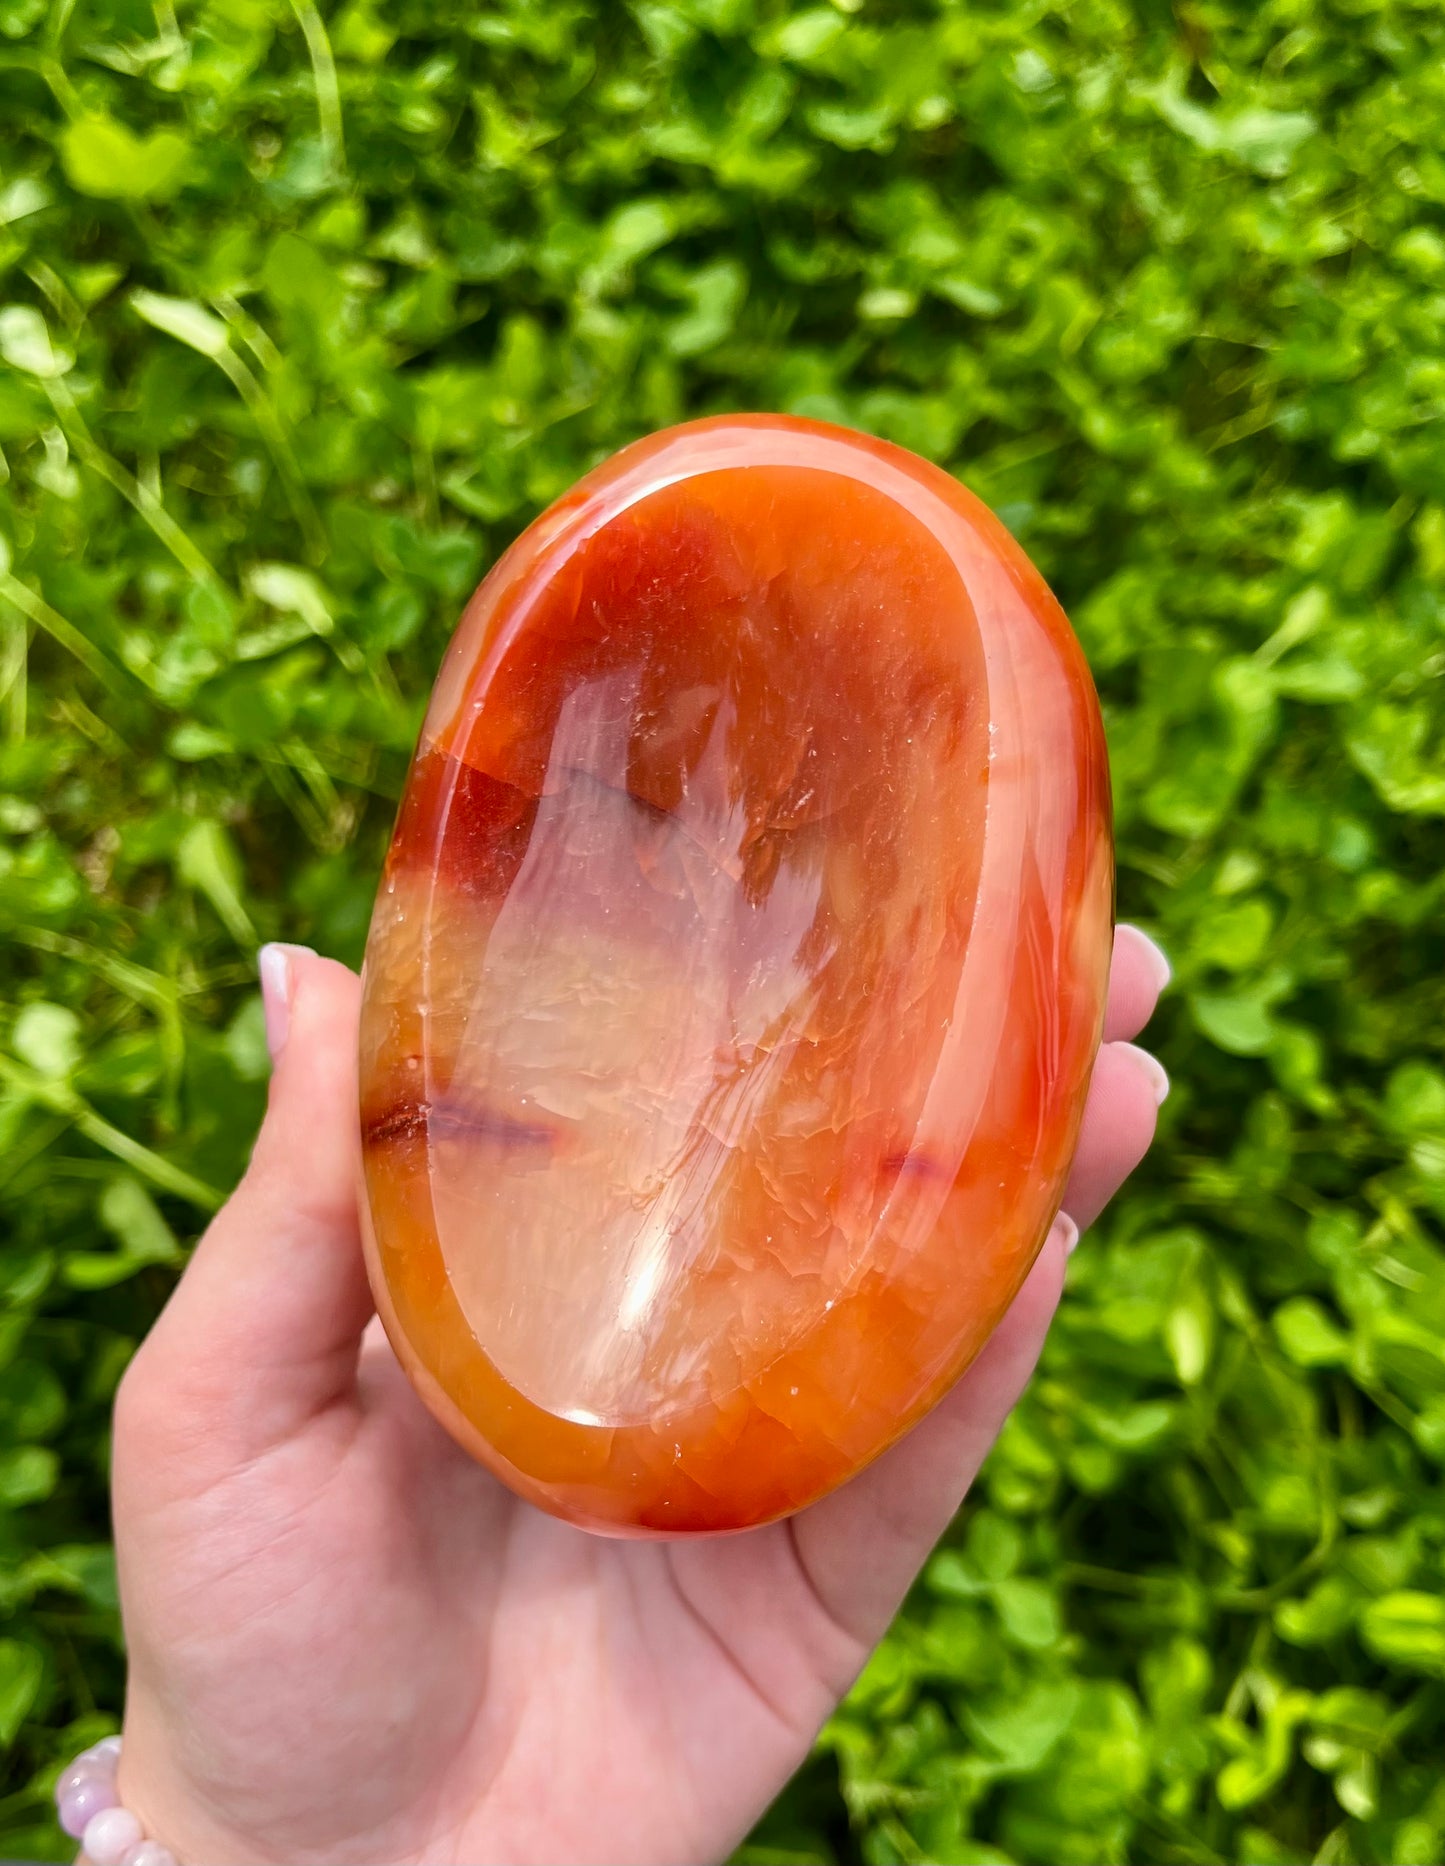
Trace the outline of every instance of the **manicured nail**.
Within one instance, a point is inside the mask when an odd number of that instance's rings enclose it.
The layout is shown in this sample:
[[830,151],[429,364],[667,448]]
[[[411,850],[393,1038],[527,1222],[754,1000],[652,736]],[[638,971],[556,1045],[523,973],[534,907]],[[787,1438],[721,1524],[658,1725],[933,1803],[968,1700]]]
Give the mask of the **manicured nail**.
[[294,973],[293,960],[295,956],[308,954],[310,949],[296,945],[272,943],[262,947],[259,956],[259,971],[264,1011],[266,1042],[273,1065],[279,1062],[289,1031]]
[[1157,1105],[1162,1105],[1170,1092],[1170,1082],[1167,1072],[1157,1058],[1141,1047],[1130,1043],[1119,1043],[1112,1046],[1132,1056],[1148,1078]]
[[1071,1255],[1078,1245],[1080,1236],[1079,1229],[1075,1221],[1066,1213],[1061,1212],[1055,1217],[1053,1229],[1061,1235],[1065,1256]]
[[1144,950],[1146,958],[1155,977],[1156,991],[1162,993],[1172,979],[1172,970],[1169,960],[1158,944],[1140,928],[1128,923],[1123,923],[1120,930],[1126,930],[1137,940]]

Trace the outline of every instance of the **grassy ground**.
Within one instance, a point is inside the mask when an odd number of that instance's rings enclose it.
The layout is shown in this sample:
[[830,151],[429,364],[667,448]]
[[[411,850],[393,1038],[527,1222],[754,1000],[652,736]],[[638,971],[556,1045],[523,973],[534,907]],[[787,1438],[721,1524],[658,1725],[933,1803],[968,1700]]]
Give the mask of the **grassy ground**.
[[1444,1860],[1445,1464],[1445,840],[1445,17],[1434,0],[841,0],[788,12],[782,0],[346,0],[0,0],[0,1226],[0,1850],[63,1857],[42,1798],[54,1762],[116,1713],[121,1680],[104,1491],[107,1396],[200,1224],[241,1167],[265,1075],[253,952],[277,933],[355,960],[410,742],[447,632],[479,572],[543,504],[625,439],[683,416],[737,407],[792,409],[868,427],[948,465],[1002,512],[1070,607],[1097,674],[1112,736],[1123,912],[1157,932],[1177,967],[1158,1038],[1176,1086],[1143,1181],[1081,1251],[1041,1377],[890,1641],[748,1853],[752,1861],[1437,1862]]

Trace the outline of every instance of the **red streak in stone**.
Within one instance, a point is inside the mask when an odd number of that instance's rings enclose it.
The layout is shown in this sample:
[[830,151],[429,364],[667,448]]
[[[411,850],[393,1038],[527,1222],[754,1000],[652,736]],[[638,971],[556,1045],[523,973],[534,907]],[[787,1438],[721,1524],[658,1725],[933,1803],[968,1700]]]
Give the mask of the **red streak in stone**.
[[407,1143],[422,1139],[432,1142],[461,1139],[508,1150],[556,1152],[563,1138],[563,1129],[550,1124],[511,1116],[492,1107],[463,1103],[444,1096],[431,1101],[399,1101],[364,1123],[362,1139],[365,1148],[380,1148],[392,1143]]
[[915,1152],[889,1154],[883,1162],[882,1173],[885,1183],[905,1179],[920,1183],[943,1185],[952,1184],[956,1177],[956,1169],[938,1158]]

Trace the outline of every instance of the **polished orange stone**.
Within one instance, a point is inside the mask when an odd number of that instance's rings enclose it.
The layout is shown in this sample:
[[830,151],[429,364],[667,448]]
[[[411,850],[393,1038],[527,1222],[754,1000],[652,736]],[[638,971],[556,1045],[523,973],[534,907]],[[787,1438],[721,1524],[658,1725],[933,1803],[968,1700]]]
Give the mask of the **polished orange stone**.
[[682,426],[627,448],[553,505],[504,555],[469,604],[442,668],[403,799],[369,938],[362,1037],[362,1120],[372,1282],[391,1341],[421,1394],[460,1442],[528,1499],[585,1527],[626,1534],[735,1530],[796,1510],[859,1470],[934,1404],[980,1349],[1021,1283],[1059,1206],[1100,1035],[1111,943],[1113,867],[1105,745],[1090,675],[1061,609],[1004,528],[949,476],[894,446],[799,418],[733,417]]

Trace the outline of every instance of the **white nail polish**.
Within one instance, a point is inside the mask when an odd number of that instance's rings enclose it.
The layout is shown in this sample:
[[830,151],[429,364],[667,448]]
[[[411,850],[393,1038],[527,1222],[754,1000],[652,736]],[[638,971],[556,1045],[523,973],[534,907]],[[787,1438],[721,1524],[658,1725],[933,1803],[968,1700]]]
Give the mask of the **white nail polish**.
[[262,948],[257,958],[264,1009],[266,1042],[273,1066],[278,1062],[289,1032],[293,975],[292,954],[301,949],[281,943],[271,943]]
[[1166,1071],[1158,1059],[1145,1049],[1133,1043],[1115,1043],[1114,1048],[1131,1056],[1147,1077],[1157,1106],[1162,1106],[1170,1092],[1170,1080]]

